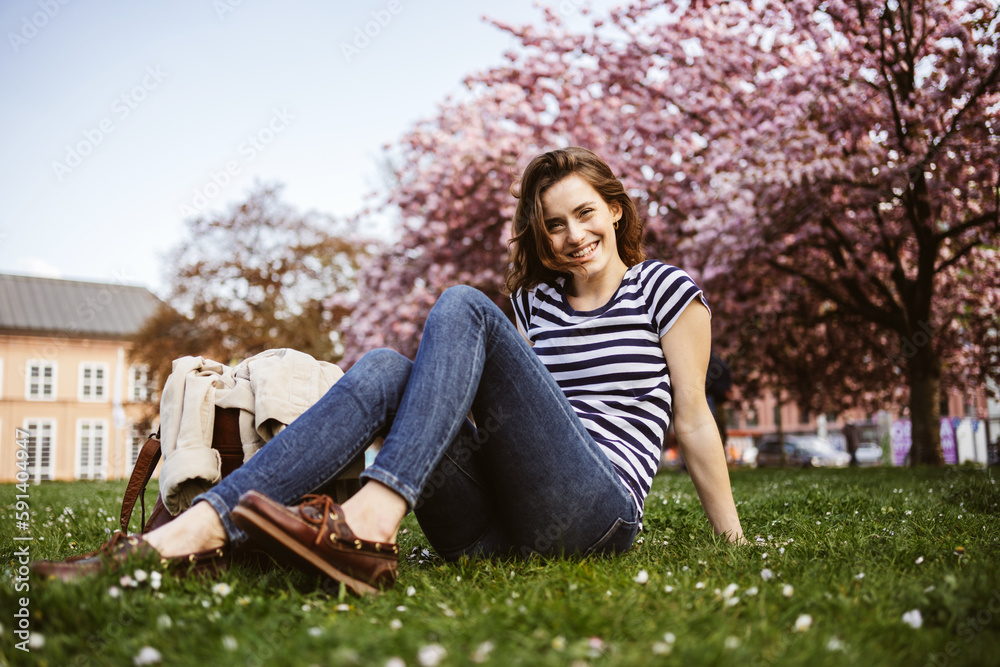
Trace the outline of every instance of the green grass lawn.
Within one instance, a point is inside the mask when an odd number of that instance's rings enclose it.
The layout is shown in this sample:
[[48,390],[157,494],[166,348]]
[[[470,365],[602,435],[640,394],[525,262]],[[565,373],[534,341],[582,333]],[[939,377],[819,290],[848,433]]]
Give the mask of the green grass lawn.
[[[645,530],[631,552],[619,558],[446,563],[434,558],[416,522],[408,516],[401,537],[400,581],[394,590],[369,600],[325,593],[314,580],[294,572],[239,566],[212,583],[151,576],[155,568],[140,563],[127,571],[134,583],[109,575],[70,585],[28,579],[30,589],[18,591],[16,549],[28,544],[32,558],[59,558],[97,547],[115,527],[124,482],[49,483],[29,488],[31,542],[15,541],[16,487],[0,485],[0,645],[4,662],[19,665],[133,665],[148,657],[164,665],[455,665],[475,663],[498,665],[986,665],[1000,664],[1000,487],[989,472],[966,468],[915,470],[880,468],[856,470],[742,470],[731,473],[744,528],[754,546],[732,547],[713,538],[689,478],[676,472],[658,476],[646,505]],[[27,598],[32,639],[29,654],[15,648],[20,598]]]

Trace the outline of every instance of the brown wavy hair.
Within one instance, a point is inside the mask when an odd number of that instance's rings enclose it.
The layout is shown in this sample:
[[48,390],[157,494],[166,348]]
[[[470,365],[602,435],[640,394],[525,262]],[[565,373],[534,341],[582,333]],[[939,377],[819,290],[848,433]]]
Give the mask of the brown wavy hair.
[[618,254],[628,267],[641,263],[646,258],[643,247],[644,227],[633,201],[608,165],[592,151],[581,147],[568,147],[547,152],[537,156],[527,165],[521,178],[511,186],[511,193],[518,201],[512,224],[512,236],[509,242],[509,264],[503,288],[508,295],[560,277],[570,277],[573,263],[559,259],[552,250],[545,227],[542,197],[548,188],[569,175],[579,175],[591,185],[608,205],[616,203],[621,207],[622,214],[616,234]]

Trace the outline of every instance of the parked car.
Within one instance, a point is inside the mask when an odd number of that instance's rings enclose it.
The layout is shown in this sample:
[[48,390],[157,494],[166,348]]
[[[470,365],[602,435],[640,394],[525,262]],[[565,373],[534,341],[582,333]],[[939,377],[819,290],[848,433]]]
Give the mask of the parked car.
[[875,443],[867,442],[861,442],[854,454],[857,465],[862,466],[876,466],[882,464],[883,453],[882,448]]
[[[784,435],[785,465],[792,467],[847,467],[851,461],[851,456],[845,452],[836,449],[826,440],[817,436]],[[781,449],[776,435],[763,436],[757,447],[758,451],[756,459],[758,467],[781,467]]]

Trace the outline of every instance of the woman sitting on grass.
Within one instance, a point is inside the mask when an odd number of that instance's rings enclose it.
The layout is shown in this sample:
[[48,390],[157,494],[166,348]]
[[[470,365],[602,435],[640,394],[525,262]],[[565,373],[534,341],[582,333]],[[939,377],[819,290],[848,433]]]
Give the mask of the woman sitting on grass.
[[[430,312],[414,362],[386,349],[369,352],[338,381],[321,400],[174,521],[141,537],[119,538],[92,558],[37,565],[36,569],[65,578],[116,567],[130,554],[156,551],[166,563],[214,564],[230,547],[250,538],[280,559],[339,581],[358,594],[393,585],[397,573],[396,533],[406,512],[412,508],[431,546],[445,559],[536,553],[561,556],[627,552],[634,541],[671,418],[691,476],[715,533],[743,542],[719,434],[703,390],[710,351],[710,314],[698,287],[684,271],[654,260],[643,260],[643,225],[633,202],[606,163],[585,148],[567,148],[544,153],[529,163],[520,182],[506,288],[512,295],[517,327],[482,292],[463,286],[447,289]],[[363,488],[340,507],[326,496],[306,496],[338,476],[380,434],[386,439],[373,464],[363,472]]]

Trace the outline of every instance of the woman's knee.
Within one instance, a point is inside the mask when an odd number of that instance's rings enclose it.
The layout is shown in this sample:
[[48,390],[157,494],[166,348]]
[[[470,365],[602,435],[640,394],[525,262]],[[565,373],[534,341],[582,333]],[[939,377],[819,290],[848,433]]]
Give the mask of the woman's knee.
[[438,303],[446,306],[455,304],[468,305],[481,303],[485,300],[489,300],[483,292],[473,287],[466,285],[456,285],[446,289],[438,299]]
[[408,375],[412,367],[412,361],[394,350],[386,348],[378,348],[368,352],[357,362],[356,366],[360,366],[369,372],[388,374],[404,374]]
[[450,320],[454,318],[463,319],[471,317],[479,319],[483,318],[489,309],[496,307],[492,300],[481,291],[473,287],[465,285],[457,285],[448,288],[440,296],[429,314],[428,321],[440,319]]

